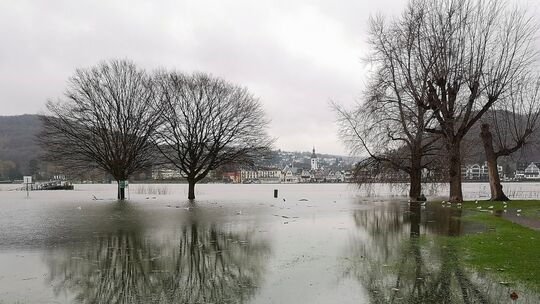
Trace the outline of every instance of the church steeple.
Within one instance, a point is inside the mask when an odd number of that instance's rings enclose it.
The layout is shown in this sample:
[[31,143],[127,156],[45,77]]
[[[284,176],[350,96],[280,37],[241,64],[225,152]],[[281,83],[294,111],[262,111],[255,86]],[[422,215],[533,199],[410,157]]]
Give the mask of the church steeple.
[[315,148],[313,146],[313,152],[311,158],[311,170],[318,170],[318,160],[315,152]]

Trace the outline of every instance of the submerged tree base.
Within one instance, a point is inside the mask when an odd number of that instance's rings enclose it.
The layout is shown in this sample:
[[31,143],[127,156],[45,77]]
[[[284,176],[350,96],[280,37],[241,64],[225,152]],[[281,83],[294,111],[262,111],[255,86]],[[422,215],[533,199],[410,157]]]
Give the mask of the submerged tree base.
[[496,202],[497,200],[498,202],[505,201],[510,201],[510,200],[507,196],[503,194],[503,195],[495,197],[490,198],[490,201]]

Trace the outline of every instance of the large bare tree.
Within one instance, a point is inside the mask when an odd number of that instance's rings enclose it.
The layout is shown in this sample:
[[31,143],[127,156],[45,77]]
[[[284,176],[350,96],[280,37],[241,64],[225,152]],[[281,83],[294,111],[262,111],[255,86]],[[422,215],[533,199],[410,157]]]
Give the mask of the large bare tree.
[[166,161],[175,166],[184,175],[188,182],[188,199],[195,199],[195,184],[204,178],[210,171],[227,164],[246,163],[251,163],[254,158],[268,152],[272,141],[268,136],[266,130],[268,121],[258,100],[248,90],[207,74],[199,73],[189,75],[176,72],[161,72],[156,77],[157,91],[156,97],[164,110],[164,122],[157,131],[154,138],[157,148],[162,154]]
[[418,33],[414,30],[419,19],[418,12],[408,9],[399,21],[387,23],[383,18],[373,18],[370,23],[369,45],[371,53],[367,60],[371,67],[369,81],[361,103],[357,104],[354,109],[348,110],[336,104],[332,105],[337,113],[341,139],[346,143],[353,153],[367,154],[369,157],[358,163],[355,172],[355,181],[382,182],[405,181],[409,183],[409,198],[416,199],[421,195],[422,173],[423,169],[432,169],[437,162],[436,154],[438,137],[426,132],[426,128],[433,126],[434,120],[429,110],[422,106],[424,96],[420,94],[416,95],[414,89],[427,86],[428,75],[410,68],[415,64],[415,45],[410,43]]
[[534,143],[534,134],[538,132],[540,112],[540,78],[528,76],[513,84],[511,89],[502,100],[498,103],[486,114],[482,124],[480,136],[482,140],[488,167],[488,173],[490,184],[491,200],[499,201],[508,199],[503,190],[500,180],[497,163],[499,157],[508,156],[528,145]]
[[[416,87],[416,95],[426,95],[419,104],[432,111],[439,125],[427,130],[441,136],[444,140],[449,161],[448,176],[450,183],[450,201],[463,201],[461,182],[461,144],[465,136],[487,111],[497,104],[514,82],[520,80],[537,58],[537,52],[535,44],[536,25],[532,17],[517,8],[509,9],[505,1],[487,0],[422,0],[410,2],[411,9],[417,10],[421,20],[415,29],[418,34],[410,43],[416,46],[414,69],[418,69],[430,77],[426,87]],[[414,79],[410,78],[411,87],[415,86]]]
[[41,117],[44,124],[39,140],[45,151],[45,160],[62,165],[67,171],[86,171],[99,168],[111,175],[118,183],[118,199],[125,199],[124,188],[120,186],[120,181],[125,181],[134,173],[151,167],[155,158],[155,148],[150,139],[161,119],[160,110],[153,105],[155,101],[151,78],[132,62],[123,60],[111,60],[90,68],[78,69],[69,80],[65,97],[56,102],[49,101],[47,104],[48,114]]

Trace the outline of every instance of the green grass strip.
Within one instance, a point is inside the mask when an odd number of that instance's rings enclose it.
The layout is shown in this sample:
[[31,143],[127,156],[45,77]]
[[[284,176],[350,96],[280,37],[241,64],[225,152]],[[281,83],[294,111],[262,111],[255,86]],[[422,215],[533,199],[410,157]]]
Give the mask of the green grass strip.
[[479,214],[466,217],[462,219],[480,222],[487,226],[488,232],[463,236],[455,238],[449,238],[449,241],[466,253],[465,258],[466,262],[481,272],[497,273],[502,281],[507,281],[511,283],[520,283],[536,292],[540,292],[540,232],[530,229],[489,214]]

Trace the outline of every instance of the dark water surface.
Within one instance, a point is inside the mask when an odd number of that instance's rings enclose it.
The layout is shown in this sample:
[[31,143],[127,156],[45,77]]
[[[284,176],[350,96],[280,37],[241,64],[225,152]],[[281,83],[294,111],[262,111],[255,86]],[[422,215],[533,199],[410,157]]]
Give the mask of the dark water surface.
[[[462,253],[448,245],[443,238],[484,231],[484,226],[459,220],[462,211],[443,207],[439,204],[410,205],[404,200],[372,197],[368,198],[347,185],[202,185],[198,187],[198,202],[192,205],[185,201],[186,185],[131,185],[129,202],[119,203],[112,199],[116,193],[113,185],[77,185],[74,191],[35,191],[27,199],[22,191],[0,191],[0,303],[509,303],[509,292],[517,288],[520,294],[519,303],[540,303],[539,297],[518,286],[506,287],[495,278],[476,273],[463,264]],[[275,187],[281,192],[278,200],[272,197]]]

